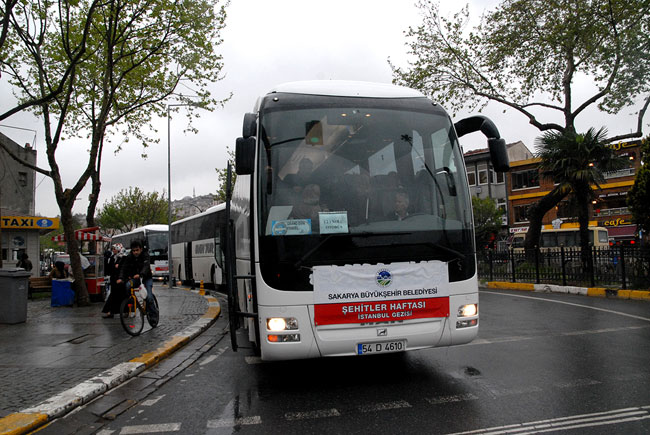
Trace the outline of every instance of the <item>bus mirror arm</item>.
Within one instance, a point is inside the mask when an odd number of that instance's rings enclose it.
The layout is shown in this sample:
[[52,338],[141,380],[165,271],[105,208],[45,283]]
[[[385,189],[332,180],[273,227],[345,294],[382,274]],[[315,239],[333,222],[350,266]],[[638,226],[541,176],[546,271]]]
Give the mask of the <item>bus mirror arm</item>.
[[505,172],[509,171],[509,159],[507,153],[505,140],[500,137],[500,134],[495,124],[487,117],[480,115],[470,117],[457,121],[454,125],[457,135],[459,138],[467,134],[480,131],[488,138],[488,146],[493,167],[496,172]]

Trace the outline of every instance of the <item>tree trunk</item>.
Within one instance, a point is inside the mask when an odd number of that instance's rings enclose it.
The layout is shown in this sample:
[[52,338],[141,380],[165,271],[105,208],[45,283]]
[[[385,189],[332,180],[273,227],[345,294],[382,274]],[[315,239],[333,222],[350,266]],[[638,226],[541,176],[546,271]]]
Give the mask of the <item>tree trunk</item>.
[[586,273],[591,272],[591,250],[589,236],[589,202],[590,198],[589,185],[581,187],[577,193],[578,203],[578,212],[579,232],[581,251],[582,270]]
[[89,297],[84,278],[83,270],[81,266],[80,253],[80,245],[75,236],[75,232],[73,223],[72,206],[67,204],[69,201],[60,201],[59,205],[61,212],[61,218],[67,245],[67,250],[70,257],[70,265],[74,281],[73,286],[76,293],[77,302],[78,306],[86,306],[90,304]]
[[543,197],[536,203],[529,207],[528,212],[529,228],[527,232],[524,245],[527,259],[531,259],[534,258],[535,249],[539,244],[541,233],[543,218],[547,212],[557,205],[560,201],[566,197],[569,192],[563,189],[555,188]]

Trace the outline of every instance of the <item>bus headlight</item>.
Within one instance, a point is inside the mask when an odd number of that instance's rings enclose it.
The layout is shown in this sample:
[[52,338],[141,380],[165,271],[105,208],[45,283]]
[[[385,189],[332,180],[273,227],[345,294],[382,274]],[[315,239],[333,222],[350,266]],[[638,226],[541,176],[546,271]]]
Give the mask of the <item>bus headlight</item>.
[[[458,318],[474,317],[478,315],[478,304],[467,304],[459,307],[458,312]],[[475,318],[476,319],[457,320],[456,327],[458,329],[468,327],[477,326],[479,320]]]
[[459,308],[458,313],[458,317],[472,317],[477,315],[478,313],[478,305],[476,304],[467,304],[469,305],[464,305]]
[[298,329],[298,324],[297,319],[293,318],[267,318],[267,330],[278,332],[278,331],[293,330]]

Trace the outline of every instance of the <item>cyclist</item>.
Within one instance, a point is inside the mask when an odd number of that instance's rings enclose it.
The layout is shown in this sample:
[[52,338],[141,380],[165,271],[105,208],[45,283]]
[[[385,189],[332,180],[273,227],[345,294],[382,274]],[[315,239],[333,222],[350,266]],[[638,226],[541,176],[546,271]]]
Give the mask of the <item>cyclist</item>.
[[153,318],[158,319],[157,307],[153,300],[153,283],[152,274],[150,266],[150,259],[148,251],[144,250],[142,244],[139,240],[133,240],[130,245],[130,252],[124,261],[124,265],[121,270],[119,279],[117,280],[117,284],[124,282],[126,283],[126,294],[130,293],[131,278],[133,281],[133,285],[139,285],[138,281],[142,282],[147,290],[147,313]]

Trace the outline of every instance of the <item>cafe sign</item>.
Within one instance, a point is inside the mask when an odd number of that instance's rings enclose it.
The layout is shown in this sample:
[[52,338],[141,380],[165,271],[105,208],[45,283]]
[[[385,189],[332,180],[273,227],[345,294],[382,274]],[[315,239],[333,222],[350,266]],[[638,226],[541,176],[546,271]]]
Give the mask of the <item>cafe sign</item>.
[[34,217],[30,216],[2,216],[0,219],[0,227],[3,229],[49,229],[51,230],[59,228],[59,218]]
[[627,225],[634,225],[632,224],[634,223],[629,220],[622,218],[618,218],[614,219],[608,220],[602,222],[602,225],[606,227],[615,227]]

